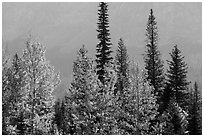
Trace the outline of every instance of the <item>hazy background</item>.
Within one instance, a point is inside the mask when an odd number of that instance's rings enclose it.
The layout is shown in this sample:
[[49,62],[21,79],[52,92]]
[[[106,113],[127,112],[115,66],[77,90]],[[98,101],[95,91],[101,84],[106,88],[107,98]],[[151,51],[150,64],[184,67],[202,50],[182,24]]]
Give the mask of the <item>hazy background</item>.
[[[76,54],[83,43],[89,51],[89,55],[94,58],[95,58],[97,39],[97,15],[98,3],[2,3],[2,31],[3,43],[8,45],[10,54],[12,55],[16,52],[22,55],[22,51],[25,47],[25,41],[30,33],[36,39],[47,47],[46,56],[57,72],[60,72],[62,81],[61,87],[55,91],[57,97],[62,97],[65,92],[64,88],[70,83],[72,75],[72,68],[73,62],[76,58]],[[193,82],[198,81],[201,87],[202,74],[202,3],[133,3],[109,3],[109,11],[110,33],[111,41],[113,44],[113,52],[117,47],[117,43],[120,37],[122,37],[127,47],[130,58],[135,60],[142,66],[144,65],[142,55],[145,50],[145,31],[149,13],[151,8],[152,8],[158,24],[159,36],[159,49],[162,54],[162,58],[165,62],[165,69],[167,68],[165,60],[170,59],[169,51],[170,53],[176,43],[181,50],[189,67],[188,79]]]

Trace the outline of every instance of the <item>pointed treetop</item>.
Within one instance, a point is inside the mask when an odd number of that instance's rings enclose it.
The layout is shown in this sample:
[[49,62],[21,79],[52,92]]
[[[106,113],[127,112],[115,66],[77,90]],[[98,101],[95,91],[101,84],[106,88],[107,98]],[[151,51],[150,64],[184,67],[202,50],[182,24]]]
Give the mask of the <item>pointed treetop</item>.
[[81,54],[83,58],[84,56],[85,58],[85,56],[88,52],[87,48],[86,50],[84,43],[82,46],[82,49],[81,47],[78,54]]
[[150,10],[151,16],[153,14],[153,10],[151,8]]

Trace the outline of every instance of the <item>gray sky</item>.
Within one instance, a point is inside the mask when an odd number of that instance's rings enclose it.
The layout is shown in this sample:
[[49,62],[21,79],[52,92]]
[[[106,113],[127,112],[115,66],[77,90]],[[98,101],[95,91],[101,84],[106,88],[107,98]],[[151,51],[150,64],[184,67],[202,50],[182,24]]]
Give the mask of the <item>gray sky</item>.
[[[2,24],[3,28],[2,32],[3,40],[7,42],[12,53],[16,52],[21,52],[25,47],[25,41],[30,33],[40,42],[44,44],[47,48],[47,58],[64,77],[70,79],[72,68],[72,62],[76,57],[76,53],[83,43],[87,47],[91,56],[94,57],[96,45],[98,41],[96,37],[97,35],[96,28],[97,30],[97,11],[98,3],[3,3]],[[143,59],[141,55],[144,51],[145,39],[145,30],[150,9],[152,8],[158,24],[159,34],[159,48],[162,54],[162,58],[164,61],[169,58],[169,53],[174,45],[177,44],[186,58],[186,61],[189,65],[189,74],[195,81],[199,76],[200,78],[202,63],[202,3],[136,3],[109,3],[109,15],[111,39],[114,51],[116,49],[119,38],[122,37],[126,45],[131,58],[133,58],[143,65]]]
[[[88,41],[97,41],[95,36],[96,32],[97,14],[97,9],[98,3],[3,3],[3,23],[2,21],[3,29],[3,39],[10,41],[26,35],[31,32],[35,36],[41,41],[45,43],[49,48],[60,44],[69,46],[72,46],[67,44],[72,40],[80,35],[90,35],[94,37],[85,41],[85,39],[77,40],[80,43],[91,43]],[[113,38],[123,37],[129,46],[136,42],[139,46],[143,46],[145,27],[150,8],[153,8],[158,24],[161,44],[161,46],[170,39],[177,36],[189,38],[197,42],[201,42],[202,24],[202,7],[201,3],[133,3],[109,3],[110,25],[111,33]],[[113,43],[116,43],[114,39]]]

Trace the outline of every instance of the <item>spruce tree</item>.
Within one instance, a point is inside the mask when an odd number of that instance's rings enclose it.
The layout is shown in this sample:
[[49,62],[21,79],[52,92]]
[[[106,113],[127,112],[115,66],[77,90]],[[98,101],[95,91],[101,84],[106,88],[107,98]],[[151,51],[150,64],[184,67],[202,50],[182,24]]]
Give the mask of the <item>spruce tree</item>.
[[125,46],[123,41],[121,37],[118,43],[118,49],[116,51],[115,63],[116,63],[117,80],[116,87],[116,92],[120,91],[119,92],[121,95],[123,91],[123,90],[129,86],[129,78],[128,80],[129,74],[129,59],[127,51],[126,46]]
[[172,59],[173,60],[169,61],[167,60],[169,67],[169,69],[167,71],[167,84],[170,90],[168,91],[172,92],[170,94],[171,97],[176,99],[177,103],[184,109],[184,108],[186,104],[185,98],[186,94],[187,87],[189,84],[189,82],[187,80],[187,64],[183,61],[184,57],[181,55],[181,51],[177,48],[177,45],[175,45],[170,54],[170,55]]
[[195,81],[194,87],[193,94],[192,92],[192,97],[191,101],[192,103],[190,108],[191,108],[189,112],[190,112],[189,124],[188,128],[190,136],[191,135],[202,135],[202,101],[200,93],[199,92],[198,85]]
[[[2,84],[3,84],[2,88],[3,96],[2,104],[3,110],[2,108],[3,114],[3,126],[4,124],[3,130],[3,134],[11,134],[11,133],[8,132],[8,128],[13,128],[12,134],[15,134],[21,134],[17,132],[21,132],[20,130],[16,131],[19,127],[18,121],[20,114],[22,110],[21,108],[22,106],[22,98],[24,90],[24,84],[25,75],[23,72],[21,60],[18,56],[18,54],[16,53],[13,58],[10,66],[4,66],[5,64],[3,65],[3,70],[2,72],[3,76],[2,80],[3,80]],[[5,131],[6,129],[6,133]]]
[[[138,65],[134,64],[133,63],[130,70],[131,72],[131,77],[130,75],[131,81],[131,88],[133,93],[132,94],[132,105],[135,105],[136,117],[135,116],[136,119],[137,127],[140,134],[159,134],[160,129],[156,126],[158,125],[151,125],[151,121],[155,119],[155,118],[158,114],[157,109],[158,109],[158,105],[156,102],[156,96],[152,93],[153,89],[153,86],[150,85],[149,81],[146,80],[147,75],[145,71],[141,70]],[[152,127],[154,127],[153,131],[152,128]]]
[[153,94],[155,94],[159,98],[161,97],[164,85],[164,81],[163,66],[163,62],[160,58],[160,52],[158,49],[158,35],[157,22],[155,21],[155,17],[153,14],[153,10],[151,9],[147,24],[146,33],[146,38],[147,36],[146,43],[147,41],[146,48],[146,52],[144,56],[145,68],[147,72],[147,78],[150,82],[150,84],[154,87]]
[[63,131],[61,131],[63,135],[64,135],[66,131],[66,128],[65,123],[66,125],[65,120],[65,102],[66,101],[62,100],[61,105],[60,109],[61,107],[60,112],[61,110],[61,130]]
[[64,118],[64,123],[65,123],[64,127],[65,131],[64,129],[63,134],[70,135],[72,135],[77,134],[76,127],[76,125],[74,123],[74,118],[72,106],[73,98],[72,100],[72,95],[68,94],[66,94],[64,98],[65,105]]
[[[65,98],[65,104],[66,116],[66,121],[69,131],[67,131],[67,134],[77,134],[81,135],[86,134],[94,134],[93,125],[94,127],[93,122],[94,118],[92,118],[92,106],[91,100],[92,96],[92,92],[94,92],[94,86],[97,87],[96,83],[91,83],[96,80],[94,80],[96,76],[93,72],[94,71],[92,61],[87,55],[87,51],[84,45],[83,46],[78,52],[76,61],[74,61],[73,70],[73,80],[71,83],[71,87],[70,85],[68,94],[69,93]],[[68,113],[67,111],[68,109],[69,111]]]
[[[116,75],[114,71],[111,66],[105,66],[105,74],[104,78],[109,80],[105,80],[104,84],[101,83],[97,76],[95,67],[92,60],[87,56],[87,51],[84,46],[79,50],[77,58],[73,66],[73,80],[70,87],[67,95],[65,98],[65,114],[66,114],[65,118],[67,129],[69,129],[66,134],[76,134],[80,135],[89,134],[94,134],[98,135],[105,134],[114,134],[116,130],[115,129],[116,122],[115,124],[114,114],[115,110],[114,105],[115,101],[113,97],[114,86],[116,81]],[[99,92],[102,88],[104,92]]]
[[50,132],[52,127],[51,125],[54,114],[54,100],[53,91],[56,89],[60,82],[59,75],[54,72],[54,67],[49,64],[45,57],[45,47],[41,44],[37,42],[33,42],[29,39],[26,43],[26,49],[24,50],[22,59],[24,70],[26,74],[26,78],[24,80],[26,84],[26,88],[25,90],[26,92],[24,97],[25,99],[24,104],[22,109],[26,112],[26,124],[29,125],[29,130],[28,128],[27,134],[50,134]]
[[187,131],[188,123],[188,118],[187,120],[188,115],[178,104],[175,99],[176,98],[171,98],[167,107],[163,114],[163,118],[165,118],[165,126],[163,128],[163,133],[161,134],[168,135],[181,135],[188,134],[188,129]]
[[[101,121],[98,127],[98,133],[103,135],[107,135],[118,134],[118,129],[116,120],[114,116],[117,111],[117,102],[118,98],[114,95],[116,81],[117,79],[117,75],[114,67],[115,66],[110,64],[110,65],[105,67],[106,74],[105,77],[105,82],[102,87],[103,91],[106,91],[102,93],[98,93],[97,98],[96,96],[97,101],[96,101],[99,105],[96,106],[99,113],[100,114],[99,117],[101,120]],[[101,99],[98,99],[99,98]]]
[[109,23],[108,16],[109,18],[108,11],[108,4],[104,2],[102,2],[99,4],[98,15],[98,27],[97,31],[98,33],[97,37],[99,40],[99,42],[96,47],[97,52],[96,56],[97,70],[97,74],[100,81],[104,84],[105,66],[106,65],[111,62],[112,62],[113,57],[112,59],[111,55],[112,51],[111,52],[111,47],[112,43],[110,41]]
[[158,128],[160,127],[155,126],[153,131],[150,131],[150,124],[151,120],[153,120],[158,113],[157,110],[158,106],[156,103],[156,98],[152,92],[153,88],[146,79],[146,75],[145,72],[138,68],[140,67],[134,63],[130,63],[129,69],[130,73],[130,74],[128,78],[130,82],[129,87],[124,89],[124,90],[123,94],[118,95],[121,99],[117,101],[117,109],[118,109],[115,115],[115,119],[117,120],[117,125],[119,134],[125,135],[127,134],[132,135],[155,134],[159,134],[160,129]]
[[[11,122],[10,124],[14,126],[17,125],[17,128],[19,128],[18,121],[19,117],[23,117],[19,115],[21,115],[23,114],[22,110],[23,100],[23,96],[25,95],[24,91],[25,85],[25,80],[24,82],[25,76],[26,76],[22,65],[22,61],[21,58],[19,58],[17,53],[16,53],[12,61],[11,67],[10,84],[10,89],[11,93],[9,99],[10,104],[8,110],[9,108],[10,112],[9,118]],[[23,131],[19,131],[20,133],[25,132]]]
[[9,101],[9,97],[11,92],[10,91],[10,77],[11,73],[10,68],[10,64],[9,66],[10,61],[9,57],[6,51],[7,48],[3,46],[2,49],[2,134],[4,135],[8,134],[7,129],[7,128],[9,124],[8,117],[8,112],[9,114],[7,107],[8,109]]
[[56,124],[57,128],[60,133],[62,132],[62,126],[63,128],[62,124],[63,120],[61,108],[61,102],[59,98],[55,103],[54,108],[55,112],[54,117],[53,124]]

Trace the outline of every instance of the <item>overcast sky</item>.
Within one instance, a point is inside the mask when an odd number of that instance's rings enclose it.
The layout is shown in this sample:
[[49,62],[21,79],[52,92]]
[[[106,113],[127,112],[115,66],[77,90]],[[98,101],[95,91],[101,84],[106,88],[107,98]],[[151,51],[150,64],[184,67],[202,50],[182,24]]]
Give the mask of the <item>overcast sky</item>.
[[[11,52],[20,51],[25,47],[25,41],[30,33],[40,42],[44,44],[47,48],[47,57],[55,67],[57,71],[60,71],[63,77],[70,77],[72,69],[72,63],[76,56],[77,51],[84,43],[92,56],[96,53],[95,49],[98,42],[96,28],[97,30],[97,15],[98,3],[3,3],[2,23],[3,29],[2,36],[3,34],[3,40],[8,42]],[[169,53],[174,45],[177,44],[186,58],[186,60],[189,65],[190,73],[194,78],[201,77],[202,45],[202,3],[140,3],[134,2],[136,3],[109,3],[109,11],[108,9],[109,16],[111,39],[112,44],[113,42],[113,50],[117,49],[117,43],[120,37],[122,37],[126,45],[131,58],[136,59],[141,64],[143,63],[143,59],[141,55],[144,51],[145,39],[145,32],[148,16],[152,7],[158,24],[159,36],[159,48],[162,54],[162,58],[164,61],[169,58]]]
[[[54,44],[61,44],[66,39],[72,39],[81,34],[89,34],[93,36],[97,33],[95,32],[97,20],[97,9],[98,3],[3,3],[3,19],[2,23],[3,27],[3,39],[8,40],[13,40],[28,34],[30,32],[37,37],[43,42],[47,43],[46,47],[47,46],[57,46]],[[156,19],[158,23],[159,32],[162,43],[173,36],[171,35],[189,37],[195,41],[201,41],[202,25],[202,7],[201,3],[109,3],[110,25],[111,33],[113,38],[118,37],[125,37],[128,45],[132,45],[136,41],[133,39],[141,39],[136,42],[141,43],[144,39],[145,27],[150,8],[153,8]],[[80,42],[82,43],[85,42],[83,38]],[[97,39],[94,36],[93,39]]]

